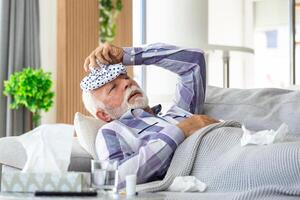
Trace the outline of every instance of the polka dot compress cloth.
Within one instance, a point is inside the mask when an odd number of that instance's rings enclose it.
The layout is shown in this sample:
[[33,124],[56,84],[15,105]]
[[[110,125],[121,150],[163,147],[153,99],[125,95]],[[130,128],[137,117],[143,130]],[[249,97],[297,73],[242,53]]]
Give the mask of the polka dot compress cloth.
[[100,65],[100,67],[98,68],[93,68],[90,73],[90,74],[83,78],[80,84],[81,89],[85,91],[89,91],[94,90],[117,78],[120,74],[125,74],[127,73],[126,68],[124,65],[120,64],[116,64],[112,65]]

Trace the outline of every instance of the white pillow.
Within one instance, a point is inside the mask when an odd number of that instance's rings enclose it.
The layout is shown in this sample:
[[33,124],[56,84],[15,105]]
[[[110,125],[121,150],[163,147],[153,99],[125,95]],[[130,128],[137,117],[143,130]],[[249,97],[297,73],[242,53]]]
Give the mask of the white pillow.
[[95,142],[98,131],[106,122],[103,121],[95,118],[86,116],[78,112],[75,114],[74,121],[74,125],[76,133],[78,137],[79,144],[95,159],[97,159],[95,148]]

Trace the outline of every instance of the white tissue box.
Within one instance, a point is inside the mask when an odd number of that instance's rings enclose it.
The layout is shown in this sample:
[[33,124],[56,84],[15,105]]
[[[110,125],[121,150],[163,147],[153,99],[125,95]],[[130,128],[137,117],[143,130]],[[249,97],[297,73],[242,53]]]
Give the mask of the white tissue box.
[[90,185],[90,173],[78,172],[71,172],[59,174],[60,173],[33,173],[11,172],[7,172],[2,174],[1,187],[1,192],[24,192],[47,191],[63,191],[78,192],[83,191],[88,189]]

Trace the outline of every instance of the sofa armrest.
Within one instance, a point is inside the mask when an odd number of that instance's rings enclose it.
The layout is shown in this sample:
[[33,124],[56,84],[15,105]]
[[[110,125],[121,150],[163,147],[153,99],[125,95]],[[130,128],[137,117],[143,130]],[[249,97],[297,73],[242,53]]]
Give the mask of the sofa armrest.
[[24,148],[21,143],[17,140],[17,137],[3,137],[5,138],[0,138],[0,164],[6,165],[9,166],[20,169],[22,169],[27,159],[26,152]]

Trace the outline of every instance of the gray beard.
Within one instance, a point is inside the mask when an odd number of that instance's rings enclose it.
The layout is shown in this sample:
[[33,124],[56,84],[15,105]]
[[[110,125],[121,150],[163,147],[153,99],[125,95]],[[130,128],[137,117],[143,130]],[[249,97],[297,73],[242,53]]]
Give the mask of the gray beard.
[[[124,99],[122,103],[119,107],[115,108],[110,108],[106,106],[105,105],[105,109],[104,109],[107,114],[109,114],[112,119],[118,119],[129,110],[134,109],[139,109],[137,108],[143,109],[147,107],[149,102],[148,98],[144,92],[140,89],[134,86],[127,90],[124,96]],[[138,90],[143,95],[140,97],[136,97],[133,104],[128,103],[128,99],[131,92],[135,91]]]

